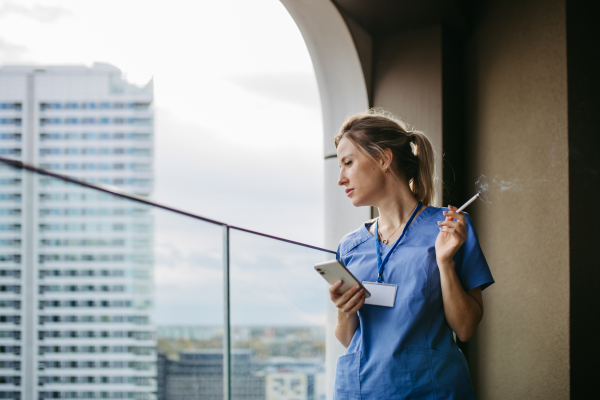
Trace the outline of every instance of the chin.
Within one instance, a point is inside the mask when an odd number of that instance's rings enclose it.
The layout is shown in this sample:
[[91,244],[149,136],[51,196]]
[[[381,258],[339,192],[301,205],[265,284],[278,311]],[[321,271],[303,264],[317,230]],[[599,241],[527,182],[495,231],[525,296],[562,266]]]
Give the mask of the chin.
[[352,205],[356,207],[360,207],[366,205],[360,200],[355,197],[350,199],[352,203]]

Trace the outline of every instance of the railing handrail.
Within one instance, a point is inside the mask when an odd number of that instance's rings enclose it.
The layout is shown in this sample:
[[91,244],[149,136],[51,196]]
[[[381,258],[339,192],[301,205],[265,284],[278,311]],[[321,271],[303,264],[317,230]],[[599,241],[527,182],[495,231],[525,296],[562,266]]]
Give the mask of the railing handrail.
[[67,176],[59,174],[28,164],[18,160],[0,157],[0,163],[8,164],[14,167],[44,175],[103,192],[119,197],[161,209],[220,226],[225,226],[235,230],[244,232],[276,240],[300,246],[333,254],[337,253],[334,251],[292,240],[232,225],[175,208],[154,202],[144,198],[128,194],[114,186],[93,184]]

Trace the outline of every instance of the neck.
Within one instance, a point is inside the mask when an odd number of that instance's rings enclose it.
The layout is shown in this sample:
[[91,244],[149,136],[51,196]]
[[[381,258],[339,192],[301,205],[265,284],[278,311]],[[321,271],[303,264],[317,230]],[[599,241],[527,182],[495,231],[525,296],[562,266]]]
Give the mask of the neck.
[[379,224],[383,229],[390,228],[394,229],[402,224],[406,223],[408,219],[418,203],[408,185],[397,185],[394,189],[387,194],[377,206],[379,210]]

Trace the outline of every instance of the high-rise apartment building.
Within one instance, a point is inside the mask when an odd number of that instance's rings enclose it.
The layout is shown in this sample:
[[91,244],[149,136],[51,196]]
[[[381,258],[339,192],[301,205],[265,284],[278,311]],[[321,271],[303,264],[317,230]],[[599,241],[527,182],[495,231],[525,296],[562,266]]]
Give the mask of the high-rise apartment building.
[[[156,342],[151,317],[153,305],[153,217],[147,207],[90,189],[0,165],[0,398],[33,400],[52,398],[93,398],[154,399],[156,390]],[[82,66],[21,67],[5,66],[0,68],[0,156],[14,158],[53,171],[95,183],[115,185],[130,193],[148,197],[153,187],[152,165],[153,155],[153,82],[141,87],[128,83],[116,67],[97,63],[90,68]]]

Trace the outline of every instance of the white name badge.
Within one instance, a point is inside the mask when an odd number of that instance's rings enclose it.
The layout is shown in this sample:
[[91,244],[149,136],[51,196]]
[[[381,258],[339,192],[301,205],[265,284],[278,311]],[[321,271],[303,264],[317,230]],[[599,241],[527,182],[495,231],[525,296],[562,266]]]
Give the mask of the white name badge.
[[373,282],[369,282],[363,281],[362,284],[371,294],[371,296],[365,300],[364,304],[389,307],[394,307],[396,295],[397,290],[398,286],[394,284],[390,284]]

